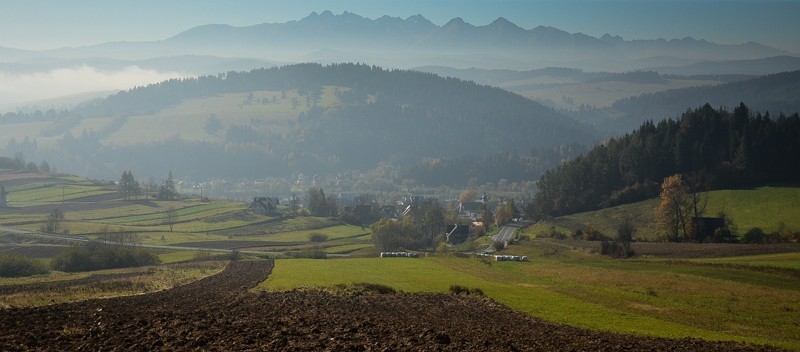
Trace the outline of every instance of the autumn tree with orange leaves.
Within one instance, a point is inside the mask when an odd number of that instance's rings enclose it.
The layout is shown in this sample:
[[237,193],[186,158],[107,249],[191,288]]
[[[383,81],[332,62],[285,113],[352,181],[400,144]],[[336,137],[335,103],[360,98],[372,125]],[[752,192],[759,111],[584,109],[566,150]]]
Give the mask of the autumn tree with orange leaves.
[[672,242],[686,242],[691,236],[692,203],[687,188],[679,174],[665,178],[662,184],[660,194],[661,202],[655,210],[656,216],[664,233],[664,240]]

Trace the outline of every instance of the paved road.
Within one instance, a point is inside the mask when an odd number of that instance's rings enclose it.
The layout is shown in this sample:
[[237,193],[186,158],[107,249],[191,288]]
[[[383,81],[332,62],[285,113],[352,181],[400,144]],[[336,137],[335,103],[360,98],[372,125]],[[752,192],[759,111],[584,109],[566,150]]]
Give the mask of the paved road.
[[493,243],[498,241],[502,241],[507,244],[513,238],[514,232],[520,227],[516,225],[509,225],[503,227],[499,232],[491,237],[492,241],[492,244],[482,250],[478,250],[478,251],[474,253],[482,254],[480,253],[486,254],[495,252],[494,248]]
[[494,242],[501,241],[507,244],[509,242],[510,242],[513,237],[514,233],[514,232],[519,228],[515,226],[504,226],[500,231],[499,233],[491,237]]

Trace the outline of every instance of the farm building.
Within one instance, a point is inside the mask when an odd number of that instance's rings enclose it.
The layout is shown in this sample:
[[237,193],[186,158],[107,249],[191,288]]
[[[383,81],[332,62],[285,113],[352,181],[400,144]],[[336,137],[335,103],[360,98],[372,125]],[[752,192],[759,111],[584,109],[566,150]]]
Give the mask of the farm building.
[[464,242],[469,235],[470,231],[470,225],[461,225],[455,224],[457,225],[446,225],[446,239],[448,243],[452,244],[456,244]]
[[460,216],[471,219],[477,219],[479,210],[485,204],[482,202],[461,202],[458,207],[458,212]]
[[263,215],[277,215],[277,207],[279,204],[279,198],[259,197],[255,197],[252,202],[248,209],[252,210],[257,213]]

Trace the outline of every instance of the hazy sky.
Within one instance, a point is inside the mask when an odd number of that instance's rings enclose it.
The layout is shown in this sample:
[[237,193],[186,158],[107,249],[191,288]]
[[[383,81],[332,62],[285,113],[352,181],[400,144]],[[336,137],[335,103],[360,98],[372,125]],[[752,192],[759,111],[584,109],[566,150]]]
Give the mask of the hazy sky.
[[112,41],[143,41],[164,39],[197,25],[220,23],[242,26],[270,22],[283,22],[299,19],[314,11],[330,10],[337,14],[347,10],[372,19],[385,15],[405,18],[419,13],[440,26],[456,16],[476,25],[484,25],[502,16],[527,29],[542,25],[551,26],[570,32],[580,32],[594,36],[610,33],[629,39],[680,38],[688,36],[726,44],[754,41],[800,53],[800,0],[769,1],[749,0],[698,0],[690,1],[650,0],[627,1],[579,0],[297,0],[272,1],[264,0],[0,0],[0,46],[36,50],[89,45]]

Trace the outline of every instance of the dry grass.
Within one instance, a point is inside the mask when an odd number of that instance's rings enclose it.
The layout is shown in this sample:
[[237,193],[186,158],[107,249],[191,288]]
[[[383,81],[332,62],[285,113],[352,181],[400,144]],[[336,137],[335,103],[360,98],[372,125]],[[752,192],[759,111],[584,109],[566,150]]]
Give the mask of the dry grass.
[[[88,283],[83,282],[91,275],[84,273],[73,275],[57,272],[47,276],[17,280],[10,284],[0,286],[6,290],[11,286],[19,287],[19,292],[0,295],[0,308],[38,306],[97,298],[133,295],[169,289],[173,287],[185,284],[219,272],[224,268],[225,262],[199,262],[133,269],[96,271],[91,274],[95,275],[127,273],[132,274],[119,277],[111,275],[109,280],[95,280]],[[70,285],[71,280],[81,284]],[[50,287],[49,283],[59,283]]]

